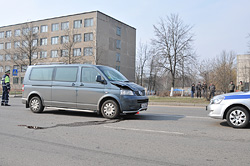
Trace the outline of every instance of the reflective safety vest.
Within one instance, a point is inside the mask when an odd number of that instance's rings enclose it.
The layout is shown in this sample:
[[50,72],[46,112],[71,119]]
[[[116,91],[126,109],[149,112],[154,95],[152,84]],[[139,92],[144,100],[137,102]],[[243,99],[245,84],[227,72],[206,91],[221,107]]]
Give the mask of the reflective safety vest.
[[8,75],[6,73],[2,78],[1,82],[2,86],[7,86],[7,89],[10,89],[10,79]]

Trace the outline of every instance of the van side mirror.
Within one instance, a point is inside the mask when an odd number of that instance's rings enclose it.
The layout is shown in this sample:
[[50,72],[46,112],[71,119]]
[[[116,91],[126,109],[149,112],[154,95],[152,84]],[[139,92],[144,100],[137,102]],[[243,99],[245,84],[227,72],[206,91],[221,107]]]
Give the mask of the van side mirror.
[[106,80],[103,80],[101,76],[99,75],[97,75],[96,80],[96,82],[99,82],[103,84],[107,84]]

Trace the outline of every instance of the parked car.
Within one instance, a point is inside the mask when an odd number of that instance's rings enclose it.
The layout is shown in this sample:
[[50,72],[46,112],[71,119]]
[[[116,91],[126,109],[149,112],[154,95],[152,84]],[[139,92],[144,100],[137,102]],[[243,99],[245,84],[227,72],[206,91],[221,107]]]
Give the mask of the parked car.
[[230,93],[222,95],[219,95],[212,98],[209,105],[207,106],[207,110],[210,111],[209,116],[216,119],[226,119],[228,124],[233,127],[236,128],[242,128],[246,127],[249,123],[250,105],[250,91],[248,92],[240,92]]
[[138,112],[147,110],[148,102],[148,97],[146,96],[144,88],[134,83],[127,81],[129,80],[118,71],[110,67],[97,65],[72,64],[74,65],[36,65],[28,67],[24,78],[22,92],[22,103],[34,113],[39,113],[43,111],[45,107],[55,107],[59,109],[82,110],[90,110],[101,114],[106,118],[112,119],[118,117],[121,113],[130,114],[135,114]]

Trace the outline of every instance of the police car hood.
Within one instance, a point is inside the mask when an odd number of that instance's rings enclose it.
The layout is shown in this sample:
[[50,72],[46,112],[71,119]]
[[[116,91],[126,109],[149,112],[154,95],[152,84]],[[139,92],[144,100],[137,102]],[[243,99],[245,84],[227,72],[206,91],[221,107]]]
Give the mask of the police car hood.
[[132,82],[127,82],[115,81],[111,81],[112,84],[117,86],[121,88],[128,88],[134,91],[142,91],[145,89],[139,85],[136,84]]
[[224,96],[226,100],[227,99],[245,99],[250,98],[250,91],[246,92],[238,92],[228,93],[220,95],[218,96]]

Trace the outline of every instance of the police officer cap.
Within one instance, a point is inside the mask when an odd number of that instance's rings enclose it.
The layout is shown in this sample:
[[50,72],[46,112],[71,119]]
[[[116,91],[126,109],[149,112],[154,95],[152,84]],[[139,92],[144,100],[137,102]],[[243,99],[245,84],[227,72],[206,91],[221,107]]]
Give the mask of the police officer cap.
[[9,70],[4,73],[9,74],[10,74],[10,70]]

